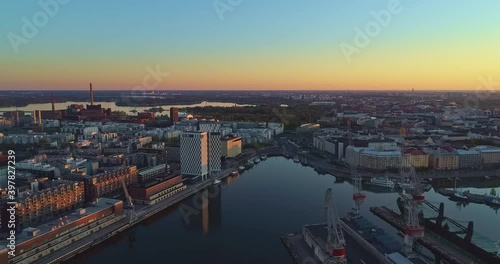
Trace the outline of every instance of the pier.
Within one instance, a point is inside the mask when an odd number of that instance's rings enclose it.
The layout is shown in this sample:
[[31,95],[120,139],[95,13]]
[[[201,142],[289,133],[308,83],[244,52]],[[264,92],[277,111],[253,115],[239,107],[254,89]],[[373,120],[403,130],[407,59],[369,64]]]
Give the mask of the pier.
[[[457,244],[450,240],[447,236],[443,236],[443,232],[436,228],[432,228],[430,224],[431,220],[426,219],[425,223],[426,231],[424,237],[417,239],[416,243],[421,245],[430,250],[435,255],[436,263],[441,263],[441,260],[454,264],[479,263],[499,263],[500,259],[496,258],[494,254],[484,251],[481,255],[477,252],[471,252],[469,248],[463,244]],[[382,206],[383,207],[374,207],[370,208],[370,211],[403,233],[405,230],[405,224],[402,219],[402,216],[386,207]]]
[[[281,240],[297,264],[316,264],[323,263],[321,259],[318,259],[317,254],[323,257],[326,253],[325,244],[326,246],[327,233],[326,224],[305,225],[301,233],[294,233],[282,235]],[[346,253],[348,262],[355,264],[390,264],[391,262],[380,252],[367,242],[346,224],[342,222],[342,227],[346,241]],[[314,246],[314,250],[308,245],[309,243]]]

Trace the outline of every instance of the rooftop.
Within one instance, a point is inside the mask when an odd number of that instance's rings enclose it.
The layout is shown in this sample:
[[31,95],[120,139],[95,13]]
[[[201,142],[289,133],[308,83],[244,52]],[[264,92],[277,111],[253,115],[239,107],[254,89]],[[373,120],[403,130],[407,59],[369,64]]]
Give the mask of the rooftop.
[[[112,199],[108,198],[99,198],[97,202],[93,205],[88,207],[76,209],[73,213],[67,215],[38,226],[36,227],[29,227],[24,229],[22,233],[17,235],[16,240],[17,244],[30,240],[33,236],[28,236],[25,231],[34,230],[36,229],[40,231],[36,237],[37,237],[58,229],[63,226],[67,225],[91,214],[98,212],[113,206],[117,203],[122,202],[121,200]],[[8,241],[0,241],[0,248],[7,245]],[[86,210],[82,215],[81,213],[82,209]]]
[[140,174],[146,174],[154,172],[158,170],[166,168],[166,164],[161,164],[153,167],[149,167],[141,169],[137,172]]

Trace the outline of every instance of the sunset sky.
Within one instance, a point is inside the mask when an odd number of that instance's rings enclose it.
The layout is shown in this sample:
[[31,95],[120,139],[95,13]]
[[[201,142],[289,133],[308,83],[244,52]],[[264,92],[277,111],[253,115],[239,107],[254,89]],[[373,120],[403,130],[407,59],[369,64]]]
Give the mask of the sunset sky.
[[[419,90],[456,89],[474,90],[480,76],[490,76],[500,83],[500,14],[500,0],[475,1],[429,0],[418,1],[400,0],[400,13],[392,14],[391,21],[371,38],[370,43],[351,56],[351,62],[347,61],[340,48],[341,42],[355,46],[356,26],[364,31],[366,23],[376,21],[371,11],[388,10],[389,0],[373,1],[351,0],[243,0],[220,17],[212,0],[103,1],[91,0],[66,0],[67,4],[59,5],[59,10],[44,23],[38,23],[38,34],[27,37],[23,36],[24,17],[33,22],[33,16],[43,19],[44,8],[35,1],[8,1],[2,4],[0,15],[0,89],[87,89],[90,80],[98,90],[113,89],[129,90],[141,85],[148,72],[145,67],[157,68],[170,74],[159,83],[158,89],[174,90],[187,89],[253,89],[266,90],[289,89],[415,89]],[[237,0],[219,0],[223,5]],[[27,41],[12,45],[13,39]]]

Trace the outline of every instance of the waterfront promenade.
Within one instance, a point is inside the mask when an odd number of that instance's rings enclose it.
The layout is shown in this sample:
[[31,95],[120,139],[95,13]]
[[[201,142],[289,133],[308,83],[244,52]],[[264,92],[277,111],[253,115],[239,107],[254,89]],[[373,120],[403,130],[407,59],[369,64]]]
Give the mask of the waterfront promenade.
[[[127,217],[126,217],[121,221],[107,227],[89,236],[77,241],[66,247],[46,257],[42,258],[34,263],[45,264],[61,263],[90,248],[141,222],[146,219],[167,208],[178,203],[204,189],[212,185],[215,179],[221,180],[224,178],[229,176],[232,170],[236,169],[238,167],[230,167],[213,175],[208,179],[202,182],[191,185],[188,185],[187,189],[155,204],[137,208],[136,212],[138,219],[130,224]],[[249,157],[251,158],[255,158],[256,154]]]

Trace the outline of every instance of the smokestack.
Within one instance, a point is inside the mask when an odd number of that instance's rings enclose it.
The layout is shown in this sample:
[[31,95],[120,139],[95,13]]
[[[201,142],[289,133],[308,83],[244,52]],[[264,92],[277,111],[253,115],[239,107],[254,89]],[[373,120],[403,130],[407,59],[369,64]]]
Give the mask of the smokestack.
[[92,87],[92,83],[90,83],[90,93],[91,105],[94,105],[94,95]]
[[35,111],[37,110],[33,111],[33,123],[36,124],[37,124],[37,111]]
[[42,115],[41,110],[38,110],[38,120],[39,124],[40,124],[44,123],[42,121]]
[[51,92],[51,96],[52,106],[52,110],[54,113],[55,109],[55,105],[54,96],[53,92]]

